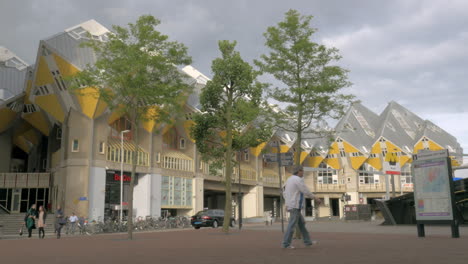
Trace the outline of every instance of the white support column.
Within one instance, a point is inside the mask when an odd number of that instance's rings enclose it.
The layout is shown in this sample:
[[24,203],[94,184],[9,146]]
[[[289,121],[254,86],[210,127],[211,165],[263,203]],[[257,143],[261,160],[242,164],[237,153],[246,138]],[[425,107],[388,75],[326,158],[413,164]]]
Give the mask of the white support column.
[[243,217],[247,218],[252,217],[263,217],[264,205],[264,199],[263,186],[254,186],[256,187],[252,187],[248,193],[244,195],[243,200]]
[[99,218],[104,219],[105,195],[106,173],[106,169],[97,167],[92,167],[90,170],[89,184],[88,191],[88,201],[89,205],[88,210],[88,220],[96,220]]
[[192,215],[199,211],[203,210],[204,200],[204,178],[200,178],[196,177],[198,178],[193,178],[192,191],[193,198],[192,199],[192,212],[189,213],[192,214]]
[[149,215],[154,216],[152,217],[157,217],[161,216],[161,192],[162,180],[162,176],[158,174],[151,174],[151,181],[150,200],[150,204],[149,206],[150,210]]

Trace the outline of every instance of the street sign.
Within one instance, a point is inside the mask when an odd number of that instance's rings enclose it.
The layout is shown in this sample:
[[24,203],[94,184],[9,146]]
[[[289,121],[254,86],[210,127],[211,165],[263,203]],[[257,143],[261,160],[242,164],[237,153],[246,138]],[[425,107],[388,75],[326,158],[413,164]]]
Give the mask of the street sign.
[[401,174],[401,170],[398,155],[398,153],[389,151],[389,152],[386,153],[385,158],[383,164],[383,168],[385,173],[388,174],[399,175]]
[[[287,153],[282,153],[280,154],[281,160],[281,165],[284,166],[290,166],[294,165],[294,153],[290,152],[285,152]],[[271,154],[264,154],[263,157],[265,161],[265,162],[270,163],[278,162],[278,154],[274,153],[269,153]]]

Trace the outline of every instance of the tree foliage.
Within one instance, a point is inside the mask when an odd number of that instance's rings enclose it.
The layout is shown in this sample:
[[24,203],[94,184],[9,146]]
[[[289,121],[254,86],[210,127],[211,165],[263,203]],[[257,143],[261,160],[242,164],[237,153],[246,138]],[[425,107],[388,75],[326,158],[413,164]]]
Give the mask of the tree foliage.
[[[302,134],[306,132],[317,132],[317,128],[329,118],[338,118],[343,115],[345,109],[354,96],[340,94],[340,90],[350,85],[347,76],[348,71],[333,63],[341,59],[336,48],[328,48],[311,40],[312,35],[317,31],[309,25],[313,16],[301,16],[297,10],[289,10],[285,15],[285,19],[276,26],[268,28],[264,35],[266,41],[265,45],[270,49],[269,53],[260,57],[255,63],[262,72],[270,74],[283,83],[286,87],[276,87],[269,89],[269,96],[278,102],[282,111],[276,114],[277,126],[286,131],[294,132],[297,136],[295,147],[296,151],[301,152]],[[300,155],[296,155],[296,164],[300,163]]]
[[[239,52],[235,51],[236,42],[223,41],[219,41],[219,48],[221,52],[221,58],[216,58],[212,63],[213,79],[207,82],[200,96],[201,109],[202,113],[195,115],[194,119],[195,123],[191,133],[196,142],[197,149],[202,153],[203,159],[210,163],[210,167],[218,170],[224,168],[226,192],[225,219],[231,219],[231,183],[235,152],[250,147],[254,147],[267,140],[271,133],[266,122],[259,117],[262,111],[262,93],[264,85],[256,81],[257,74],[250,65],[241,58]],[[224,221],[223,231],[228,232],[230,221]]]
[[129,119],[132,125],[133,143],[136,147],[133,155],[129,199],[128,237],[132,240],[132,230],[133,190],[137,159],[139,126],[139,122],[152,120],[161,123],[169,123],[182,108],[184,99],[190,92],[190,87],[184,80],[184,76],[176,65],[186,65],[191,63],[191,59],[187,54],[187,48],[181,43],[169,41],[167,37],[155,29],[160,24],[159,20],[150,15],[143,15],[134,23],[129,23],[128,27],[114,26],[112,33],[108,33],[108,41],[103,41],[92,40],[83,44],[93,48],[97,55],[97,61],[73,77],[76,81],[75,85],[71,87],[75,92],[80,93],[83,87],[93,87],[95,95],[105,102],[111,111],[119,113]]

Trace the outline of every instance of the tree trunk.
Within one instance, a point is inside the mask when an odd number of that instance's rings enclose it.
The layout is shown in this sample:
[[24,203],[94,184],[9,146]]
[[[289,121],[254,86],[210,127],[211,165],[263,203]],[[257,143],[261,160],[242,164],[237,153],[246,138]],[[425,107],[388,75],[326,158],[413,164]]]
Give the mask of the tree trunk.
[[128,239],[131,240],[133,239],[133,199],[134,183],[136,175],[137,160],[139,147],[138,149],[138,142],[139,138],[138,135],[139,131],[137,122],[136,118],[136,114],[135,112],[133,117],[131,121],[132,125],[133,141],[134,149],[131,162],[132,164],[131,178],[130,182],[129,193],[128,213],[127,222]]
[[233,97],[232,92],[228,92],[228,96],[226,114],[226,121],[227,125],[226,128],[227,132],[226,137],[226,146],[225,161],[226,165],[225,170],[226,168],[225,188],[226,186],[225,194],[226,198],[225,203],[225,209],[224,216],[223,231],[228,234],[229,230],[230,220],[232,213],[232,195],[231,190],[232,168],[232,158],[233,153],[232,148],[232,123],[231,125],[232,119],[231,113],[232,111],[232,105]]

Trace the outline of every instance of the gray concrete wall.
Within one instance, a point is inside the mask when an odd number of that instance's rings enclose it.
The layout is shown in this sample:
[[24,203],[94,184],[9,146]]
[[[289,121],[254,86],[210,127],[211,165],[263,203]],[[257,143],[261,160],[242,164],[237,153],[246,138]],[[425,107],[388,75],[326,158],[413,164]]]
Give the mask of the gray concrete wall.
[[12,149],[12,144],[11,131],[7,131],[0,134],[0,150],[1,148],[0,155],[0,172],[9,172],[10,170],[11,153]]

